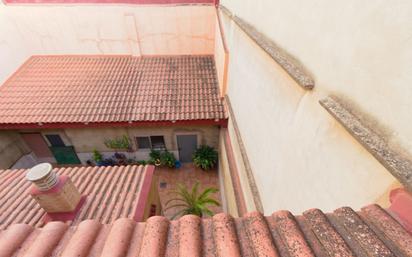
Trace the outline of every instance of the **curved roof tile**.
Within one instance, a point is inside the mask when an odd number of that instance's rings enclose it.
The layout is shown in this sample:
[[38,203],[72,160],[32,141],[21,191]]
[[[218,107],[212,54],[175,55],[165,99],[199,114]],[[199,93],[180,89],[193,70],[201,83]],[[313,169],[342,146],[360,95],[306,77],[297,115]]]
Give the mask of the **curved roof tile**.
[[[87,196],[84,204],[72,223],[75,225],[86,219],[94,219],[98,222],[105,224],[109,224],[122,217],[133,218],[135,214],[136,207],[140,198],[141,190],[144,181],[149,172],[153,172],[154,166],[141,166],[132,165],[128,166],[98,167],[77,167],[59,168],[53,169],[60,175],[65,175],[69,176],[81,194]],[[20,170],[0,170],[0,229],[4,229],[12,224],[21,223],[25,223],[37,227],[44,225],[43,217],[45,212],[28,193],[31,183],[24,178],[26,170],[22,169]]]
[[55,256],[76,256],[80,257],[91,256],[133,256],[148,257],[171,256],[270,256],[293,257],[322,256],[412,256],[412,237],[384,210],[375,204],[364,208],[358,214],[349,208],[341,208],[330,214],[325,214],[316,209],[307,211],[301,216],[294,216],[286,211],[275,212],[272,216],[266,217],[256,211],[241,218],[234,218],[226,214],[217,214],[213,218],[201,219],[195,216],[185,216],[174,222],[158,216],[149,218],[146,223],[138,223],[127,218],[119,219],[110,225],[91,220],[83,221],[76,227],[71,227],[59,222],[51,222],[42,228],[33,228],[28,225],[15,224],[0,233],[0,256],[34,256],[38,257]]
[[155,121],[206,120],[225,119],[224,107],[220,95],[213,56],[156,56],[142,57],[99,55],[95,56],[63,55],[61,56],[33,56],[10,77],[0,88],[0,124],[75,123],[124,122]]

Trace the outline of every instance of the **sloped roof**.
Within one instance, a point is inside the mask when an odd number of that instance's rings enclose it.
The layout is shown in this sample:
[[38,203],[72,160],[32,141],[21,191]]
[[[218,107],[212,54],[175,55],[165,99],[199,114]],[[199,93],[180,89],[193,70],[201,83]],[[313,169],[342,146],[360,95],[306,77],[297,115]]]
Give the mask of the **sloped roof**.
[[165,56],[143,57],[121,56],[68,56],[33,56],[14,74],[0,88],[0,125],[5,124],[89,123],[114,122],[211,120],[224,119],[225,115],[222,100],[219,95],[218,84],[213,56]]
[[[94,219],[98,222],[105,224],[109,224],[120,218],[134,218],[137,210],[137,203],[146,199],[141,192],[146,176],[150,178],[153,174],[154,166],[115,166],[113,167],[84,167],[64,168],[54,169],[58,174],[69,176],[80,193],[87,196],[84,204],[72,223],[75,225],[86,219]],[[43,217],[46,213],[29,194],[31,183],[25,179],[26,170],[23,169],[19,170],[0,170],[0,229],[4,229],[12,224],[19,223],[25,223],[35,227],[39,227],[44,225]]]
[[286,211],[278,211],[268,218],[257,212],[250,213],[242,218],[233,218],[225,213],[217,214],[213,218],[203,219],[190,215],[171,221],[159,216],[149,218],[146,223],[137,223],[129,219],[119,219],[112,225],[102,225],[94,220],[83,221],[76,227],[69,227],[63,223],[57,222],[48,223],[44,228],[34,229],[28,225],[17,224],[0,233],[0,256],[34,256],[38,257],[55,256],[67,257],[72,256],[129,256],[153,257],[168,256],[191,257],[202,256],[206,257],[219,256],[223,257],[242,256],[277,256],[286,257],[333,256],[337,257],[356,256],[374,256],[378,257],[391,256],[412,256],[412,238],[391,216],[378,206],[372,205],[364,208],[358,213],[349,208],[341,208],[330,214],[325,214],[315,208],[305,212],[300,216],[294,216]]

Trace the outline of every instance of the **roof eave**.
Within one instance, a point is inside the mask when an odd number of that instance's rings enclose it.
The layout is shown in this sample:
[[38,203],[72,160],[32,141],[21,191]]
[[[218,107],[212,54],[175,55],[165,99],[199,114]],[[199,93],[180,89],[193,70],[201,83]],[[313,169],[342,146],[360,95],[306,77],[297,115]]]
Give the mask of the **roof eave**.
[[26,123],[0,124],[0,130],[28,129],[54,129],[77,128],[93,128],[116,127],[129,127],[152,126],[214,126],[218,126],[227,127],[228,120],[226,118],[222,119],[214,119],[192,120],[163,121],[150,121],[110,122],[69,122],[63,123],[59,122],[49,123]]

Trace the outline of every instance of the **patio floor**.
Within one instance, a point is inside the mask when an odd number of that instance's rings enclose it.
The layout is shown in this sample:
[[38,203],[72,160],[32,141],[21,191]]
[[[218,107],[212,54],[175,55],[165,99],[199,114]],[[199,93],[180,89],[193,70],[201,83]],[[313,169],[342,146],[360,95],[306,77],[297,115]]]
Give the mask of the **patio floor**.
[[[190,163],[188,164],[183,164],[181,168],[177,169],[159,168],[158,167],[155,169],[155,173],[158,178],[159,184],[159,188],[160,200],[162,205],[163,211],[165,208],[165,204],[168,200],[176,197],[177,196],[172,192],[176,189],[176,185],[180,183],[185,185],[191,189],[194,184],[198,181],[200,181],[199,192],[203,191],[205,188],[212,187],[219,188],[219,181],[218,174],[217,170],[204,171],[196,167]],[[168,210],[164,212],[164,216],[170,218],[180,209],[177,207]],[[222,208],[220,207],[211,206],[210,208],[215,214],[222,212]],[[216,193],[211,195],[212,198],[217,200],[221,202],[220,192]]]

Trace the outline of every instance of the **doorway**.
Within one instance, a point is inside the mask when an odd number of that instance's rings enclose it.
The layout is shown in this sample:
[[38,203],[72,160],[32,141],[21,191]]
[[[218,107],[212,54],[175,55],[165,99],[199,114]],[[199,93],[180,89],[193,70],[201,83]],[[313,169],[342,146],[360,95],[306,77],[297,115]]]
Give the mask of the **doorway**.
[[43,137],[40,133],[21,133],[21,136],[27,145],[33,152],[35,154],[37,158],[53,158],[53,156],[46,142]]
[[193,162],[192,161],[192,156],[195,151],[196,151],[197,147],[197,135],[177,135],[177,142],[179,154],[179,160],[183,163]]

